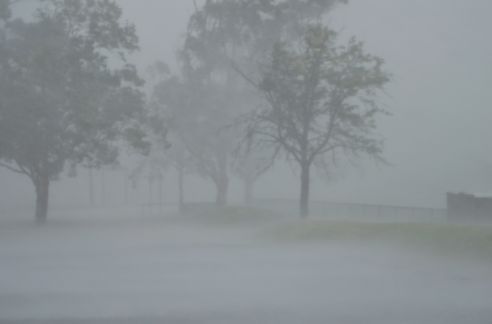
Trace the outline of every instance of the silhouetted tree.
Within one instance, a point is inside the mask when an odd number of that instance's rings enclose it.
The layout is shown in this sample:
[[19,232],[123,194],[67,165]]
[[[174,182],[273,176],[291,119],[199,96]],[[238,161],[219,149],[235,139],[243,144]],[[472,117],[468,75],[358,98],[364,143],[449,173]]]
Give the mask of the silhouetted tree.
[[375,133],[377,116],[385,111],[375,102],[378,93],[389,80],[388,74],[382,69],[383,59],[365,53],[362,43],[353,38],[346,44],[340,45],[337,39],[337,33],[328,29],[321,24],[308,26],[302,42],[277,43],[272,51],[270,63],[265,67],[264,76],[259,88],[264,94],[269,105],[257,113],[252,120],[252,128],[255,134],[274,147],[279,147],[291,161],[295,162],[300,168],[300,215],[306,218],[309,212],[310,171],[313,165],[324,166],[331,164],[327,160],[338,154],[363,154],[380,159],[382,151],[382,141]]
[[[258,154],[252,150],[260,145],[248,145],[248,154],[240,154],[231,159],[232,155],[244,136],[238,132],[234,134],[223,130],[235,122],[237,117],[250,111],[257,107],[261,99],[257,92],[253,91],[248,84],[248,80],[261,78],[262,64],[267,57],[274,43],[286,39],[291,39],[303,33],[303,27],[306,22],[320,19],[337,4],[347,2],[343,0],[265,0],[208,0],[201,7],[197,7],[195,12],[190,18],[184,46],[180,53],[184,68],[184,75],[210,92],[213,97],[220,98],[211,109],[215,111],[220,111],[219,120],[214,119],[214,126],[223,129],[212,133],[216,136],[220,134],[225,138],[214,138],[208,143],[219,146],[205,151],[211,153],[216,153],[215,159],[206,155],[208,170],[216,170],[220,172],[219,181],[215,181],[219,192],[228,184],[228,161],[235,161],[233,170],[245,183],[245,197],[249,197],[255,180],[264,172],[263,164],[271,164],[263,159],[265,153],[272,155],[264,150]],[[211,167],[210,161],[215,161],[215,166]],[[202,107],[200,112],[207,110]],[[239,161],[240,157],[246,160]],[[221,121],[222,125],[215,123]]]
[[133,25],[121,23],[122,11],[112,0],[49,0],[43,2],[30,21],[8,21],[0,50],[6,59],[0,61],[0,164],[12,171],[28,176],[36,189],[36,220],[43,223],[47,218],[49,187],[51,181],[56,179],[67,163],[74,165],[82,163],[92,166],[112,163],[116,160],[118,151],[117,143],[123,135],[134,144],[141,144],[143,133],[139,130],[137,121],[144,100],[137,86],[142,85],[134,66],[127,62],[127,54],[138,50],[138,40]]
[[213,181],[217,189],[216,203],[220,206],[225,205],[227,201],[228,177],[227,173],[229,167],[228,163],[229,155],[232,150],[234,137],[226,126],[231,119],[228,112],[223,110],[223,97],[217,97],[218,85],[213,82],[202,82],[188,78],[169,75],[167,79],[163,79],[154,89],[153,102],[164,118],[154,120],[166,120],[162,124],[169,129],[171,137],[174,141],[169,153],[173,153],[181,180],[185,170],[194,172]]
[[254,195],[254,190],[255,184],[261,176],[267,172],[273,165],[279,150],[272,149],[272,147],[263,143],[252,136],[254,133],[248,134],[246,130],[247,135],[241,142],[234,155],[234,169],[235,173],[243,183],[243,194],[244,192],[243,203],[247,206],[253,205]]
[[151,66],[152,74],[154,81],[149,108],[151,119],[151,128],[154,134],[154,144],[166,150],[165,155],[164,163],[166,167],[173,167],[177,173],[179,210],[182,213],[184,209],[184,197],[185,193],[184,182],[185,174],[189,172],[198,172],[195,160],[190,151],[192,147],[191,141],[196,141],[195,136],[194,122],[195,118],[193,110],[190,108],[193,101],[193,93],[178,76],[172,75],[168,66],[162,62],[157,62]]

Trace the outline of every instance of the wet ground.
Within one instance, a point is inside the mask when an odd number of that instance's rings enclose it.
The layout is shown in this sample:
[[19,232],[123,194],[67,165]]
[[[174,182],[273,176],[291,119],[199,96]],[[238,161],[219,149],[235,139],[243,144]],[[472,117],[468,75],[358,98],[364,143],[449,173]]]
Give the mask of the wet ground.
[[97,217],[53,217],[52,222],[39,229],[27,222],[7,222],[0,229],[0,323],[24,324],[99,323],[333,323],[395,324],[400,323],[492,323],[492,264],[480,260],[441,258],[395,245],[360,241],[282,242],[269,239],[264,233],[271,222],[264,226],[231,226],[209,225],[191,220],[180,220],[174,217],[160,218],[140,215],[122,219],[112,216],[105,219],[104,214]]

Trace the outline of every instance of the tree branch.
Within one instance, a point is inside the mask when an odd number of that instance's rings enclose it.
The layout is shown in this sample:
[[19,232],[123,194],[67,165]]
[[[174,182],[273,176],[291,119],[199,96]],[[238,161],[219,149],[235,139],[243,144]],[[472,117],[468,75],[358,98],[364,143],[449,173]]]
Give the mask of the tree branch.
[[3,162],[0,162],[0,167],[3,167],[15,173],[29,176],[30,177],[31,175],[27,170],[19,166],[19,168],[15,168],[15,167]]
[[244,80],[255,88],[255,89],[260,90],[260,85],[255,82],[255,81],[239,68],[233,60],[229,58],[229,62],[231,66],[231,68],[241,76]]

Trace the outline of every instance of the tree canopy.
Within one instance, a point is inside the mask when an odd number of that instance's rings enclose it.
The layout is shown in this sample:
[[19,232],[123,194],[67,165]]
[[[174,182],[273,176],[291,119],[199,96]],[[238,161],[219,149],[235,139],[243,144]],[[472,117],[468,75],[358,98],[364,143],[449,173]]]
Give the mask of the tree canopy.
[[[184,44],[179,52],[182,86],[188,89],[188,98],[198,98],[195,102],[179,107],[180,115],[188,124],[185,133],[187,146],[202,174],[212,179],[217,186],[219,202],[223,201],[221,192],[227,191],[228,173],[234,171],[243,178],[246,173],[250,181],[257,178],[263,172],[250,172],[257,167],[262,170],[272,163],[263,161],[265,156],[254,158],[252,153],[247,155],[233,155],[243,135],[235,125],[237,118],[254,109],[261,101],[260,96],[248,83],[245,77],[260,78],[261,67],[274,43],[301,33],[304,22],[320,19],[336,4],[346,2],[337,0],[311,1],[295,1],[289,0],[277,1],[251,0],[208,0],[201,6],[196,8],[189,20]],[[189,114],[183,112],[190,109],[195,110]],[[230,171],[231,161],[235,161],[234,166]],[[254,160],[259,163],[253,168]],[[245,161],[237,161],[238,157]]]
[[389,79],[389,75],[383,70],[383,59],[366,53],[362,43],[353,38],[346,44],[339,44],[337,33],[319,24],[308,26],[302,44],[292,43],[277,43],[272,51],[271,58],[259,87],[268,103],[267,107],[254,115],[251,128],[254,134],[271,145],[280,147],[288,158],[298,164],[301,170],[301,215],[306,216],[308,212],[308,205],[310,170],[312,165],[323,166],[331,165],[326,159],[335,157],[339,154],[365,154],[372,157],[381,158],[383,142],[375,132],[378,115],[386,112],[377,103],[377,96]]
[[24,21],[18,19],[8,21],[5,26],[5,36],[0,47],[5,59],[0,61],[0,153],[1,165],[13,171],[26,175],[32,180],[37,192],[37,218],[42,222],[46,217],[49,182],[57,177],[67,163],[74,165],[81,163],[97,165],[115,162],[118,150],[117,143],[123,134],[136,143],[140,141],[141,134],[135,126],[143,103],[143,96],[138,88],[142,83],[134,66],[127,61],[128,54],[138,50],[138,40],[134,26],[121,22],[122,11],[113,1],[99,0],[49,0],[37,9],[32,20]]

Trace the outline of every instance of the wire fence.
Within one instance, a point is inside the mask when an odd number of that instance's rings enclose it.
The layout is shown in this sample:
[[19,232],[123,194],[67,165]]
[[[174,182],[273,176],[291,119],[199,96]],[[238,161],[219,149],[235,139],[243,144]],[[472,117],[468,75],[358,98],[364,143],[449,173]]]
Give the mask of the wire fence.
[[[397,206],[377,204],[346,203],[322,201],[312,201],[310,204],[310,217],[316,218],[354,219],[372,221],[370,220],[399,221],[430,221],[434,222],[445,221],[447,218],[447,209],[441,208],[410,207],[408,206]],[[284,199],[262,199],[255,202],[256,207],[267,209],[287,215],[298,215],[298,206],[296,201]]]
[[[411,206],[399,206],[379,204],[345,203],[340,202],[318,201],[310,201],[310,219],[317,219],[354,220],[361,221],[410,222],[440,222],[447,221],[448,217],[447,209],[443,208],[431,208]],[[293,218],[297,218],[299,213],[298,202],[292,199],[258,199],[254,201],[253,207],[274,212],[280,217]],[[178,208],[176,204],[163,203],[165,204],[140,204],[140,212],[142,216],[176,213]],[[216,206],[212,203],[194,203],[198,205],[209,206]],[[195,205],[192,202],[188,205]]]

